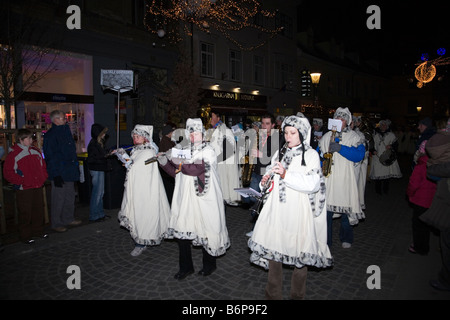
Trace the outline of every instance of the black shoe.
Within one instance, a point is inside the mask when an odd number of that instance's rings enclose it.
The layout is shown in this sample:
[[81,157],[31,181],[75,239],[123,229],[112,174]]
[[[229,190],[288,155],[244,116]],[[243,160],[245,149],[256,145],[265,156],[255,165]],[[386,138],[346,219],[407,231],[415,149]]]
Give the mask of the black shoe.
[[174,278],[178,280],[182,280],[186,278],[188,276],[194,273],[194,272],[193,268],[192,270],[185,272],[179,271],[179,272],[175,274]]
[[25,240],[25,244],[34,244],[35,242],[35,240],[31,239],[26,241]]
[[447,287],[442,284],[439,280],[430,280],[429,284],[435,289],[442,291],[450,291],[450,287]]
[[216,269],[216,267],[213,268],[208,270],[202,269],[198,272],[198,274],[204,276],[208,276],[212,274]]
[[46,239],[50,236],[47,234],[42,234],[41,237],[45,239]]

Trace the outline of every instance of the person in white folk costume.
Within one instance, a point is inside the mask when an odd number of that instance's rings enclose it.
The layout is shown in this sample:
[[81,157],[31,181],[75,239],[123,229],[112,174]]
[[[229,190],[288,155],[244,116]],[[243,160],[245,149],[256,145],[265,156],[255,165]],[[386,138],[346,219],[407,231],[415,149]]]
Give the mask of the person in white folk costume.
[[397,152],[398,146],[398,141],[396,136],[390,129],[390,120],[387,119],[379,121],[379,125],[374,134],[374,143],[372,153],[373,154],[372,158],[370,174],[370,179],[375,181],[375,185],[376,193],[380,195],[384,194],[388,194],[389,190],[390,180],[396,178],[402,178],[401,170],[397,158],[391,163],[387,165],[383,165],[380,161],[380,157],[387,149],[391,149]]
[[238,206],[241,201],[241,196],[233,189],[242,187],[240,179],[239,161],[236,157],[236,141],[232,130],[227,127],[225,123],[222,122],[220,112],[214,108],[210,113],[211,117],[210,123],[212,127],[208,132],[207,139],[217,154],[218,172],[224,199],[226,204],[232,206]]
[[[270,299],[283,299],[282,286],[282,264],[294,266],[291,282],[290,299],[304,299],[306,290],[307,265],[325,269],[333,264],[333,260],[327,244],[326,195],[325,184],[320,165],[320,159],[318,153],[309,146],[311,127],[307,118],[296,115],[287,117],[283,120],[282,129],[288,146],[283,157],[278,161],[278,151],[272,158],[271,163],[261,181],[262,189],[267,181],[271,181],[270,192],[257,220],[252,236],[248,241],[248,245],[252,252],[250,258],[251,262],[268,270],[268,279],[265,290],[265,298]],[[268,179],[273,173],[273,180]]]
[[327,198],[328,246],[332,247],[332,225],[334,217],[339,217],[341,223],[339,233],[339,238],[342,244],[342,247],[347,249],[351,247],[354,241],[353,226],[358,224],[360,220],[366,218],[361,206],[358,188],[357,173],[355,169],[357,163],[361,162],[365,155],[364,139],[351,129],[352,116],[348,108],[344,108],[338,107],[333,118],[342,121],[342,132],[336,132],[335,140],[331,142],[332,131],[328,131],[319,142],[319,146],[321,153],[331,152],[333,155],[332,159],[331,174],[325,178]]
[[170,236],[177,239],[179,250],[179,271],[174,275],[175,279],[181,280],[195,272],[191,252],[191,246],[202,246],[203,260],[203,267],[198,273],[203,276],[207,276],[216,270],[216,258],[224,254],[230,246],[230,241],[226,224],[224,203],[217,168],[217,157],[213,148],[206,143],[204,139],[205,131],[201,119],[187,119],[186,130],[190,138],[191,160],[182,160],[172,157],[170,152],[160,155],[158,159],[160,166],[170,175],[175,177],[175,186],[172,203],[172,215],[170,221],[169,230]]
[[133,139],[134,146],[131,151],[130,160],[126,163],[127,171],[124,192],[120,211],[118,217],[121,226],[125,227],[129,231],[131,236],[135,243],[135,247],[131,253],[132,256],[138,256],[149,246],[160,245],[162,240],[168,237],[168,231],[170,215],[170,207],[159,170],[156,162],[146,165],[145,161],[157,155],[157,150],[152,142],[153,126],[149,125],[136,125],[131,134]]

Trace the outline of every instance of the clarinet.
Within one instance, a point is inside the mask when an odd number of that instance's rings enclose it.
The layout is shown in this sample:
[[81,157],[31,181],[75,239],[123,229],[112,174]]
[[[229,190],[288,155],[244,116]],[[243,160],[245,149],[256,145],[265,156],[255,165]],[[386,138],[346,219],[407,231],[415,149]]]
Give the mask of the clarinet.
[[[269,193],[269,189],[272,183],[275,173],[272,171],[269,178],[264,185],[262,190],[261,191],[261,197],[258,197],[257,200],[253,206],[249,209],[252,213],[259,214],[262,208],[262,206],[266,199]],[[278,161],[280,162],[283,158],[287,150],[288,146],[288,142],[286,142],[280,151],[278,155]]]
[[145,165],[147,165],[157,161],[158,160],[158,156],[155,156],[150,158],[146,160],[145,161]]

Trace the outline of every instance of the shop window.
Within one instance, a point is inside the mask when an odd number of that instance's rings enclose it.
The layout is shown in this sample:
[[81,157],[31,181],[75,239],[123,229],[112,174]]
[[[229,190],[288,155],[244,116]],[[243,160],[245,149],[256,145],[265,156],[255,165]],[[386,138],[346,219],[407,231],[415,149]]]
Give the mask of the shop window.
[[[1,103],[0,104],[0,129],[7,129],[7,121],[5,121],[6,116],[5,105]],[[11,107],[11,112],[10,110],[11,116],[10,122],[11,124],[11,129],[15,129],[16,128],[15,113],[15,109],[13,104]]]

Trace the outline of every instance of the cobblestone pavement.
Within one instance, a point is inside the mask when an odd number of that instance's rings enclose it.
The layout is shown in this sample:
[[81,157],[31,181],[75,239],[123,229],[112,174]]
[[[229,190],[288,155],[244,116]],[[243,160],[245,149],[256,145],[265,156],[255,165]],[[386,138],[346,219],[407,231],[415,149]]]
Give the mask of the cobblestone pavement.
[[[238,207],[226,207],[227,225],[232,245],[227,253],[217,260],[218,269],[210,276],[204,277],[194,274],[181,281],[172,278],[178,270],[178,247],[174,240],[166,240],[159,246],[150,248],[138,257],[129,256],[133,246],[129,233],[120,227],[117,220],[118,210],[107,210],[112,219],[99,223],[87,224],[87,206],[77,208],[77,215],[85,221],[83,225],[72,228],[66,233],[51,233],[49,239],[38,239],[34,245],[16,243],[5,246],[0,254],[0,299],[4,299],[109,300],[258,300],[263,299],[267,275],[266,271],[249,263],[249,253],[246,234],[251,228],[249,211]],[[338,238],[339,220],[333,222],[333,248],[334,266],[325,270],[310,269],[308,273],[306,300],[450,300],[450,292],[437,291],[429,286],[428,281],[435,278],[441,266],[437,235],[431,236],[431,251],[428,256],[412,255],[406,250],[411,241],[410,221],[411,211],[405,198],[407,177],[392,181],[390,194],[381,196],[374,193],[374,183],[368,182],[366,192],[366,219],[354,228],[355,240],[350,250],[341,248]],[[73,265],[80,267],[80,289],[68,290],[67,281],[72,273],[67,268]],[[378,266],[381,278],[381,289],[369,289],[367,283],[373,283],[370,266]],[[292,269],[285,267],[284,272],[284,297],[288,299]],[[195,271],[201,270],[201,249],[193,249]]]

